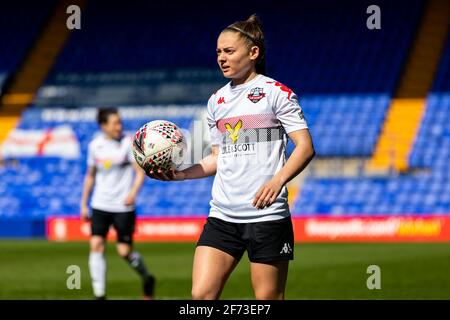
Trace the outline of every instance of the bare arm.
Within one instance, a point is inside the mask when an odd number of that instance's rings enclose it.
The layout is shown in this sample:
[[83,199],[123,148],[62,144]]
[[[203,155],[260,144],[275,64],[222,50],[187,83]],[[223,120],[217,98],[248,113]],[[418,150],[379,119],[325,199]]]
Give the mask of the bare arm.
[[217,170],[217,160],[219,152],[219,147],[215,145],[212,147],[211,154],[202,159],[199,163],[193,166],[181,171],[184,179],[196,179],[211,176],[215,174]]
[[289,133],[289,136],[295,145],[295,147],[287,162],[283,167],[271,180],[261,187],[257,193],[252,205],[260,209],[271,205],[276,199],[281,191],[282,187],[305,169],[314,156],[315,152],[309,130],[303,129],[305,130],[299,130]]
[[92,191],[95,181],[96,168],[92,166],[89,166],[84,179],[83,189],[82,193],[81,204],[80,203],[81,210],[80,214],[82,219],[87,220],[88,218],[88,209],[87,202],[90,195]]
[[145,177],[145,173],[141,167],[135,162],[133,160],[132,164],[133,168],[135,171],[135,177],[133,185],[130,191],[125,200],[125,205],[134,205],[137,195],[143,184]]
[[156,171],[158,172],[151,171],[149,175],[152,178],[167,181],[179,181],[189,179],[195,179],[202,178],[214,175],[217,169],[217,160],[219,152],[219,147],[215,145],[212,146],[211,154],[202,159],[199,163],[181,171],[172,171],[166,174],[160,170]]
[[295,145],[294,149],[288,160],[281,170],[276,174],[284,185],[295,177],[303,171],[313,158],[315,155],[314,146],[313,148],[312,140],[310,135],[309,130],[299,130],[293,132],[289,134],[290,139],[292,140]]

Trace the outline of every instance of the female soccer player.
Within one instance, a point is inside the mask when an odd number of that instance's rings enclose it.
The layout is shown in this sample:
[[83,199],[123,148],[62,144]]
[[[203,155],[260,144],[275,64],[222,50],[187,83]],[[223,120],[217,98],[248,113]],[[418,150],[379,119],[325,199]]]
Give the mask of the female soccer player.
[[[98,113],[98,123],[103,133],[89,143],[87,161],[88,169],[85,178],[81,202],[81,218],[85,220],[91,219],[91,234],[90,243],[89,266],[95,299],[105,299],[106,291],[106,272],[105,245],[107,234],[112,223],[117,232],[117,252],[141,276],[143,283],[144,299],[151,299],[153,295],[154,277],[149,274],[142,258],[138,252],[133,249],[132,243],[136,216],[135,211],[135,199],[146,175],[134,160],[131,149],[131,137],[123,134],[121,119],[116,108],[101,108]],[[87,201],[92,190],[94,189],[91,201],[92,213],[89,218]]]
[[[256,299],[284,299],[289,260],[293,260],[293,229],[288,205],[286,184],[303,170],[315,154],[311,138],[297,96],[287,87],[265,75],[265,48],[263,31],[257,16],[252,15],[249,19],[231,24],[220,33],[217,43],[217,61],[225,77],[232,80],[210,97],[207,107],[207,118],[211,133],[212,153],[193,166],[181,171],[164,172],[157,170],[147,173],[150,177],[162,180],[179,180],[200,178],[215,175],[213,187],[210,213],[196,248],[193,265],[192,299],[218,299],[226,281],[246,250],[251,264],[251,280]],[[294,142],[295,148],[286,163],[285,158],[286,134]]]

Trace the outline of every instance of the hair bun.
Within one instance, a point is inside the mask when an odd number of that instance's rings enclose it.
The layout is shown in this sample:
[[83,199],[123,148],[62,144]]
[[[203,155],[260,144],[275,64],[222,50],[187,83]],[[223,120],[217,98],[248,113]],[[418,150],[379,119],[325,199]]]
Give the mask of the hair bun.
[[252,14],[246,21],[247,23],[258,24],[256,25],[261,25],[261,23],[258,16],[256,14]]

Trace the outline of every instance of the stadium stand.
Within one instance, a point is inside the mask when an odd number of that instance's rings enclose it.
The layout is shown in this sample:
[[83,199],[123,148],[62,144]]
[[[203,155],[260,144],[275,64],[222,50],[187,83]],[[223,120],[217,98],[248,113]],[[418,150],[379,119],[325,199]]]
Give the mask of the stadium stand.
[[444,51],[440,62],[440,66],[436,75],[432,90],[432,92],[450,92],[450,35],[449,33],[446,43]]
[[374,177],[336,178],[326,178],[308,177],[293,208],[293,212],[300,214],[348,215],[361,214],[371,215],[376,214],[431,214],[448,213],[450,206],[450,156],[449,152],[450,142],[450,133],[448,125],[450,118],[450,94],[433,94],[428,97],[426,111],[410,160],[412,166],[423,169],[428,169],[399,176]]
[[[22,116],[18,129],[44,131],[70,123],[70,127],[74,132],[80,147],[82,157],[64,159],[60,157],[47,156],[45,149],[42,155],[31,154],[27,157],[21,157],[18,161],[0,168],[1,179],[0,184],[0,218],[44,218],[48,215],[72,215],[77,212],[82,188],[82,183],[86,169],[86,158],[87,146],[92,137],[99,132],[98,126],[94,119],[95,111],[91,108],[91,119],[70,121],[68,116],[61,121],[54,118],[47,120],[45,113],[56,111],[34,108],[29,108]],[[138,199],[138,212],[154,216],[186,215],[190,216],[207,213],[212,180],[208,179],[182,182],[171,184],[148,179]],[[198,108],[190,109],[185,106],[178,116],[163,116],[168,120],[178,124],[182,129],[189,130]],[[147,117],[127,118],[125,113],[124,128],[132,133],[146,122],[157,118],[151,119]],[[195,198],[191,195],[195,189]],[[83,114],[83,110],[75,114]]]
[[[0,3],[0,10],[2,17],[0,20],[0,94],[4,83],[14,70],[18,67],[39,31],[55,1],[51,0],[44,0],[46,1],[31,2],[25,6],[21,2],[7,1]],[[23,21],[27,21],[26,25]]]
[[446,49],[444,50],[433,86],[433,90],[427,97],[425,113],[408,162],[413,171],[399,176],[340,178],[326,178],[308,177],[294,206],[293,211],[300,214],[349,215],[360,214],[372,215],[377,214],[385,215],[396,214],[441,214],[450,212],[450,128],[448,124],[450,120],[450,77],[446,76],[450,73],[450,34],[447,39]]
[[[243,18],[222,10],[214,3],[208,4],[207,10],[200,5],[180,5],[175,9],[169,5],[160,5],[143,1],[136,1],[124,10],[119,3],[88,2],[83,18],[84,29],[90,32],[74,32],[57,60],[36,101],[39,105],[52,105],[66,103],[77,105],[112,103],[107,99],[113,95],[119,103],[136,104],[140,101],[130,101],[134,95],[147,103],[161,103],[170,99],[169,103],[203,103],[213,91],[224,83],[216,66],[214,49],[217,33],[232,21]],[[257,11],[266,27],[269,74],[278,80],[291,86],[294,91],[304,94],[319,94],[368,93],[391,94],[397,82],[417,24],[423,4],[422,0],[390,2],[389,9],[383,12],[383,29],[374,31],[365,27],[367,1],[347,1],[337,4],[319,1],[303,3],[302,10],[286,10],[286,6],[280,6],[269,2],[260,4]],[[165,89],[172,83],[170,98],[163,99],[157,88],[163,81]],[[255,9],[253,5],[243,4],[239,11],[251,14]],[[196,34],[202,34],[202,41],[192,41]],[[57,87],[64,92],[65,98],[59,97]],[[167,16],[176,23],[166,24]],[[181,90],[188,82],[190,90]],[[221,15],[210,15],[216,10],[220,11]],[[202,84],[196,89],[195,84]]]
[[[445,125],[450,116],[450,95],[431,95],[428,100],[427,112],[411,158],[412,165],[432,169],[431,173],[424,173],[400,177],[354,178],[318,178],[310,177],[302,187],[300,196],[294,205],[292,211],[301,214],[350,214],[361,213],[370,214],[433,213],[446,212],[450,206],[448,165],[450,138],[448,130]],[[2,169],[0,212],[3,217],[20,216],[25,214],[33,217],[60,214],[73,214],[77,212],[81,190],[81,183],[85,169],[84,156],[80,159],[70,160],[51,158],[39,158],[21,159],[17,165]],[[138,202],[140,213],[153,216],[190,215],[207,214],[212,179],[195,181],[189,181],[172,184],[147,180]],[[55,127],[66,122],[58,122],[38,121],[41,109],[29,109],[23,116],[19,129],[39,129]],[[98,129],[94,121],[74,122],[72,127],[80,143],[81,153],[85,155],[88,141]],[[334,133],[321,133],[320,118],[313,116],[312,107],[307,115],[310,119],[312,134],[317,137],[317,149],[326,151],[327,145],[324,141],[331,138]],[[165,117],[187,130],[194,117],[190,116],[186,118],[176,117]],[[142,125],[149,118],[142,118],[135,120],[124,120],[125,128],[130,131]],[[347,151],[358,150],[362,156],[368,145],[355,139],[355,145],[350,144]],[[371,97],[365,100],[369,107],[376,107]],[[318,100],[314,97],[309,103],[307,98],[305,104],[313,106]],[[335,137],[335,141],[348,141],[344,137]],[[348,127],[356,120],[349,119]],[[387,103],[385,98],[379,102]],[[352,99],[356,104],[359,99]]]
[[[91,107],[105,102],[120,105],[142,105],[142,115],[124,117],[125,130],[133,132],[145,122],[158,118],[169,120],[188,130],[214,87],[224,83],[216,69],[214,48],[217,32],[210,32],[212,26],[217,31],[232,21],[242,18],[226,12],[216,17],[208,14],[215,9],[201,10],[186,5],[179,10],[138,1],[124,11],[116,2],[89,1],[83,14],[83,32],[73,32],[37,96],[36,105],[23,112],[18,129],[44,131],[68,125],[75,135],[81,156],[73,158],[52,157],[39,155],[9,159],[0,169],[0,221],[27,219],[40,222],[49,215],[78,215],[85,162],[87,143],[98,130]],[[345,1],[323,7],[320,2],[309,2],[301,12],[274,4],[260,7],[259,12],[266,27],[269,61],[268,65],[269,75],[289,85],[299,94],[319,158],[368,158],[372,155],[421,16],[424,0],[390,2],[389,9],[383,12],[383,29],[369,31],[365,26],[367,2]],[[409,159],[410,172],[380,176],[359,175],[351,177],[331,177],[307,176],[291,208],[294,215],[310,216],[389,215],[448,213],[450,206],[450,134],[448,126],[450,115],[450,37],[441,59],[432,91],[427,98],[426,110]],[[139,215],[157,217],[204,216],[208,213],[212,178],[192,181],[165,183],[147,179],[137,202]],[[145,112],[155,109],[162,100],[158,86],[166,88],[165,99],[172,99],[176,106],[166,106],[167,113],[154,114]],[[0,72],[10,73],[20,60],[20,55],[14,55],[14,59],[0,64]],[[14,52],[24,52],[32,39],[31,35],[21,38]],[[193,89],[187,83],[203,90],[191,95],[196,99],[188,101],[186,93]],[[46,117],[53,112],[57,115],[62,110],[53,106],[66,106],[63,117]],[[198,33],[205,34],[201,41],[192,41]],[[186,86],[180,91],[174,91],[171,86]],[[166,23],[170,11],[170,19],[174,24]],[[0,55],[7,55],[6,50],[0,50]],[[255,9],[248,6],[249,15]]]
[[[418,20],[422,1],[398,2],[383,14],[383,28],[374,32],[362,26],[357,12],[365,12],[365,2],[345,1],[337,5],[329,5],[325,10],[321,1],[304,3],[301,10],[285,11],[285,7],[271,4],[257,8],[265,25],[269,52],[269,71],[276,78],[289,84],[305,93],[319,92],[334,93],[359,92],[392,92],[398,77]],[[104,1],[96,1],[88,4],[83,22],[90,33],[74,33],[56,62],[53,72],[48,81],[53,83],[58,82],[58,75],[66,73],[101,72],[201,67],[216,68],[214,48],[217,34],[220,30],[206,33],[202,41],[191,42],[195,35],[211,29],[207,25],[224,26],[239,18],[230,13],[223,12],[212,19],[208,13],[215,8],[213,4],[208,5],[208,12],[190,4],[179,11],[172,11],[167,7],[159,7],[145,1],[138,1],[124,11],[120,3],[104,5]],[[169,15],[178,25],[163,24]],[[293,34],[300,41],[289,41]],[[318,30],[317,25],[323,26]]]
[[389,96],[386,94],[354,94],[352,95],[322,95],[306,96],[302,98],[301,103],[305,110],[305,114],[315,143],[316,153],[320,156],[326,156],[330,157],[334,156],[353,157],[358,156],[363,157],[371,154],[380,131],[389,102]]

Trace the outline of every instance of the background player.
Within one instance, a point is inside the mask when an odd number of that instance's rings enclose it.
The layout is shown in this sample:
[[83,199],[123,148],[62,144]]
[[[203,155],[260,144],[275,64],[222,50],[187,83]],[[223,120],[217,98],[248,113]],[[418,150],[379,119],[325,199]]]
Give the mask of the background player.
[[97,299],[104,299],[106,294],[106,274],[105,245],[107,233],[112,223],[117,233],[117,253],[142,277],[144,295],[144,299],[152,299],[155,279],[149,274],[141,256],[137,251],[133,250],[133,235],[136,217],[135,208],[135,199],[142,185],[145,175],[134,159],[131,150],[131,137],[123,134],[121,119],[116,108],[101,108],[98,113],[98,120],[102,133],[90,142],[88,149],[87,165],[88,169],[85,177],[81,202],[81,218],[89,219],[87,202],[92,190],[93,192],[91,203],[92,213],[90,218],[92,231],[90,241],[89,267],[91,276],[94,295]]
[[[287,277],[289,260],[293,260],[293,229],[287,199],[287,189],[285,185],[305,168],[315,154],[309,131],[296,95],[287,87],[265,75],[265,45],[261,24],[254,14],[247,20],[234,23],[228,27],[219,35],[217,43],[217,61],[225,77],[232,80],[210,97],[207,108],[207,118],[211,133],[212,154],[186,170],[165,173],[160,170],[148,173],[151,177],[163,180],[178,180],[199,178],[215,175],[213,187],[210,213],[197,245],[193,266],[192,298],[197,299],[218,299],[226,281],[246,250],[251,264],[251,279],[256,299],[283,299]],[[285,157],[286,133],[296,147],[286,163]]]

